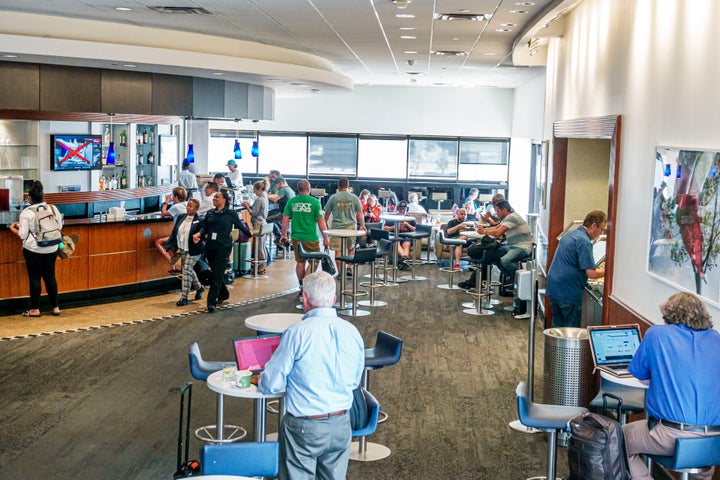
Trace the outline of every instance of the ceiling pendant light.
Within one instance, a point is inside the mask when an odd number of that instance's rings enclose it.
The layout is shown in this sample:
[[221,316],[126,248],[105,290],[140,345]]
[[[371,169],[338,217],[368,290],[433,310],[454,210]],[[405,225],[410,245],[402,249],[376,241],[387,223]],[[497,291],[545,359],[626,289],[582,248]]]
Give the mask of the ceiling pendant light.
[[[188,143],[188,150],[186,155],[186,159],[188,163],[194,163],[195,159],[194,149],[193,148],[193,143]],[[186,122],[188,126],[188,141],[192,142],[191,130],[192,126],[192,118],[189,118]]]
[[108,165],[116,165],[116,154],[114,146],[113,137],[113,118],[114,114],[109,112],[110,120],[110,139],[109,146],[107,154],[106,163]]
[[258,141],[254,139],[251,151],[251,155],[254,157],[258,157],[259,155]]
[[664,172],[664,176],[668,178],[671,174],[671,166],[668,162],[668,164],[665,164]]

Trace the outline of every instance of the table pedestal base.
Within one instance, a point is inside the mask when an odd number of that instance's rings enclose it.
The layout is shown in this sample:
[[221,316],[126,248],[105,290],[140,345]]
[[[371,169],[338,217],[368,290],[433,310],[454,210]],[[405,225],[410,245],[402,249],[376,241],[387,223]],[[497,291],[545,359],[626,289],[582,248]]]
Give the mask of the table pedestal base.
[[386,458],[391,454],[391,450],[387,447],[383,445],[370,442],[366,442],[364,452],[360,453],[360,442],[351,442],[350,460],[361,461],[374,461]]
[[369,307],[377,307],[386,306],[387,302],[382,301],[378,300],[375,300],[371,302],[370,300],[363,300],[356,303],[359,305]]
[[495,312],[492,310],[481,309],[479,312],[477,309],[473,308],[474,309],[465,309],[464,308],[463,313],[472,315],[477,316],[486,316],[493,315]]
[[360,317],[370,315],[371,311],[357,309],[355,313],[353,315],[353,312],[352,308],[347,308],[349,309],[338,310],[337,313],[342,315]]

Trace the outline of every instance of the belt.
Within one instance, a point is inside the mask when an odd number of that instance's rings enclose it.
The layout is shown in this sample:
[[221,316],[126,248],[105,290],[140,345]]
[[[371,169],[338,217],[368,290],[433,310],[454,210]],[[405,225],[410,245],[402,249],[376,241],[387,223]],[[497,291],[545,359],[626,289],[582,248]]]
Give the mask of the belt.
[[298,419],[311,420],[326,419],[337,416],[344,415],[348,410],[341,410],[325,414],[306,416],[300,416],[290,415]]
[[714,432],[720,432],[720,426],[703,426],[676,422],[664,419],[659,419],[658,422],[670,428],[682,431],[701,432],[707,433]]

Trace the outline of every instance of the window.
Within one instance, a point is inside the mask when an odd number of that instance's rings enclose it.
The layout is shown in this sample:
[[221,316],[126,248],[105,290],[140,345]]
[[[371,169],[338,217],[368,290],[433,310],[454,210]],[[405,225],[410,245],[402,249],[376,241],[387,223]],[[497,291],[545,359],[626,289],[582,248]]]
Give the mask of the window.
[[358,177],[375,178],[392,178],[405,179],[407,174],[407,139],[375,138],[360,138],[358,145]]
[[242,159],[237,160],[238,166],[242,173],[254,175],[256,172],[256,158],[251,155],[252,144],[255,139],[254,135],[242,134],[236,138],[235,133],[230,134],[218,133],[211,133],[208,148],[208,172],[227,172],[227,161],[234,158],[234,147],[235,139],[239,138],[241,151],[242,155]]
[[258,173],[262,175],[266,174],[272,169],[279,170],[283,176],[291,175],[306,177],[307,153],[307,137],[304,135],[294,135],[261,133],[259,136],[259,150]]
[[354,136],[350,137],[332,136],[309,136],[308,165],[309,175],[330,175],[355,176],[356,166],[357,138]]
[[461,140],[459,150],[459,163],[458,180],[463,181],[506,182],[508,178],[508,141]]
[[409,160],[408,164],[409,178],[413,179],[418,178],[442,178],[455,179],[457,174],[457,164],[458,142],[455,140],[431,139],[410,139],[409,144]]

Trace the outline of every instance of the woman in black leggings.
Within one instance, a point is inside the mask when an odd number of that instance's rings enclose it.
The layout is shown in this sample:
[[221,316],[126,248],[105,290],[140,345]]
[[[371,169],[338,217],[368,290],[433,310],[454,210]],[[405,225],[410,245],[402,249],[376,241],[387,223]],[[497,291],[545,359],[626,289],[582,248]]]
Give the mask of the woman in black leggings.
[[23,240],[23,253],[29,278],[30,308],[22,314],[26,317],[40,317],[41,279],[44,283],[52,308],[52,314],[56,316],[61,314],[58,304],[58,289],[55,274],[55,262],[57,257],[58,245],[40,246],[36,242],[35,219],[37,208],[48,208],[52,209],[59,228],[62,227],[61,215],[55,207],[44,202],[43,197],[43,184],[37,180],[30,188],[28,193],[32,205],[24,209],[19,216],[19,221],[12,224],[9,229]]

